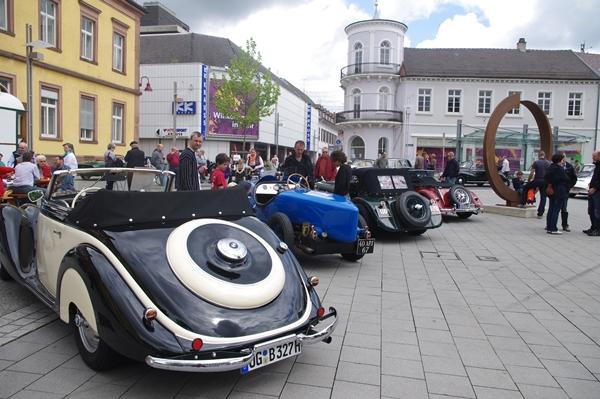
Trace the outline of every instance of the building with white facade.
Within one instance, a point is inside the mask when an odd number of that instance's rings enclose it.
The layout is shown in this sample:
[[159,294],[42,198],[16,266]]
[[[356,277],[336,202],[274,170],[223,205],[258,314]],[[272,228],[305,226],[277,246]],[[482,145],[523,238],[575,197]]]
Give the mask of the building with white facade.
[[[176,146],[180,149],[184,148],[186,140],[193,131],[200,131],[205,137],[203,148],[211,160],[220,152],[230,153],[243,151],[243,132],[232,125],[232,121],[222,119],[211,100],[219,84],[226,75],[226,69],[233,57],[240,52],[240,48],[226,38],[191,33],[185,24],[178,20],[173,13],[157,2],[143,4],[149,14],[142,19],[140,73],[151,82],[152,91],[142,93],[140,104],[140,146],[146,152],[151,151],[159,141],[171,148],[173,125],[177,127],[178,136]],[[298,140],[304,140],[310,153],[314,156],[321,146],[320,128],[324,122],[319,118],[319,109],[308,96],[284,79],[273,76],[275,82],[279,85],[281,93],[273,114],[260,120],[257,126],[246,130],[246,150],[252,145],[266,161],[277,152],[280,159],[284,158]],[[326,136],[329,141],[337,139],[336,124],[329,123],[326,127],[335,137]],[[177,86],[178,112],[174,120],[172,112],[175,97],[174,82]]]
[[[408,27],[400,22],[376,18],[350,24],[346,28],[348,39],[348,63],[341,71],[341,84],[345,91],[344,111],[337,114],[337,124],[343,131],[343,144],[351,158],[376,158],[379,152],[387,151],[389,156],[413,159],[417,152],[437,153],[439,159],[443,152],[459,148],[458,159],[463,160],[481,157],[481,138],[487,122],[496,105],[509,94],[519,92],[522,100],[530,100],[540,105],[548,117],[559,143],[559,149],[573,158],[589,159],[598,141],[598,114],[600,106],[600,75],[571,50],[529,50],[522,38],[514,49],[434,49],[404,48],[404,34]],[[525,108],[520,107],[504,117],[500,129],[505,142],[498,141],[497,148],[502,148],[517,168],[531,159],[537,150],[533,136],[537,133],[535,121]]]

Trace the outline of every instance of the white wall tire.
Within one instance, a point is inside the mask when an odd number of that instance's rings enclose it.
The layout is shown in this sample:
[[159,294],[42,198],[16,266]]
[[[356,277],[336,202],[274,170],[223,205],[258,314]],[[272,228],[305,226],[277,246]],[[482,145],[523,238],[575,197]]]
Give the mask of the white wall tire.
[[87,320],[76,309],[71,318],[71,325],[73,333],[78,349],[80,355],[83,361],[91,368],[96,371],[107,370],[113,368],[120,363],[121,357],[106,344],[91,327]]
[[[194,293],[204,299],[217,305],[233,309],[251,309],[266,305],[278,296],[282,291],[285,281],[285,274],[280,257],[270,245],[257,234],[242,226],[227,221],[216,219],[199,219],[190,221],[176,228],[170,235],[167,241],[166,250],[168,263],[180,282]],[[249,239],[256,240],[268,254],[271,264],[269,273],[259,281],[246,284],[240,284],[215,277],[214,275],[208,273],[199,266],[189,253],[188,242],[190,236],[196,229],[211,225],[219,225],[223,228],[232,228],[244,233]]]

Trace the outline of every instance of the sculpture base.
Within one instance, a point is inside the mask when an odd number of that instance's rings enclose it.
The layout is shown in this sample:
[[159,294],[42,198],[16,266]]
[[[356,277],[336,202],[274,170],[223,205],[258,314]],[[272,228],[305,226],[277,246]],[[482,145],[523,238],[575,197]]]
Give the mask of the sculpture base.
[[537,206],[533,205],[529,205],[525,208],[516,207],[499,204],[494,205],[485,205],[485,213],[491,213],[503,215],[508,216],[524,218],[537,218]]

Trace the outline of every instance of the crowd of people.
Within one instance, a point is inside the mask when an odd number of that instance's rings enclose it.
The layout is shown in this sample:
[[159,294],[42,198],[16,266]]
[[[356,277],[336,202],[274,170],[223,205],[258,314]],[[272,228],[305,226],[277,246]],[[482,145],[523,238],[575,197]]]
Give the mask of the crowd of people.
[[[181,152],[174,146],[165,157],[163,144],[158,144],[148,160],[136,141],[130,142],[130,149],[122,159],[115,152],[115,145],[111,143],[104,154],[105,167],[152,167],[160,171],[168,170],[176,174],[175,185],[178,190],[185,191],[200,190],[202,184],[208,180],[213,190],[223,189],[233,185],[250,186],[249,180],[261,177],[265,168],[265,162],[255,148],[251,148],[245,157],[235,151],[231,156],[220,152],[215,158],[215,163],[210,162],[202,149],[202,134],[194,131],[189,138],[187,147]],[[532,200],[531,195],[534,191],[540,192],[537,210],[538,219],[543,217],[547,200],[549,204],[546,220],[546,230],[548,234],[561,234],[557,227],[560,214],[562,231],[569,232],[568,207],[569,190],[576,182],[581,165],[578,160],[570,164],[563,153],[556,153],[547,161],[544,151],[540,151],[537,159],[531,166],[528,181],[524,180],[523,171],[517,171],[512,181],[513,188],[520,194],[520,206],[524,208]],[[25,194],[34,189],[45,189],[53,172],[59,170],[78,169],[78,163],[73,144],[63,143],[64,154],[54,157],[51,165],[45,156],[29,151],[27,143],[22,141],[4,164],[2,154],[0,154],[0,177],[12,179],[11,190],[15,193]],[[352,173],[345,154],[341,151],[334,151],[330,156],[328,147],[323,148],[314,166],[302,140],[297,140],[290,155],[281,164],[276,154],[270,160],[271,167],[287,176],[298,174],[307,179],[312,186],[315,181],[334,182],[334,192],[341,195],[348,195]],[[600,236],[600,151],[595,151],[592,156],[595,166],[588,193],[588,212],[592,226],[583,232],[591,236]],[[448,152],[440,179],[454,185],[459,174],[459,164],[452,152]],[[429,155],[424,151],[416,155],[414,167],[418,169],[435,169],[438,164],[434,154]],[[510,166],[507,157],[502,157],[499,166],[499,172],[509,177]],[[387,154],[382,151],[374,167],[387,168]],[[61,189],[74,190],[74,181],[67,176],[61,183]],[[107,189],[112,189],[113,181],[107,181]],[[0,184],[0,195],[4,194],[5,186]],[[164,176],[160,175],[160,185],[164,184]]]

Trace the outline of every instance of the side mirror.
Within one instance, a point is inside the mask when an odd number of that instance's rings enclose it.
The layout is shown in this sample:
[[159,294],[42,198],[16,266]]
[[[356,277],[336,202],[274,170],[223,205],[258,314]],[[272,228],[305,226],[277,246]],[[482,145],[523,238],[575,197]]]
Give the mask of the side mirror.
[[42,199],[45,194],[46,193],[42,190],[32,190],[27,193],[28,200],[32,203],[37,203]]

